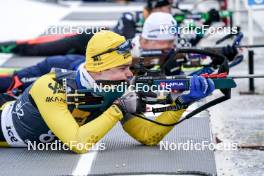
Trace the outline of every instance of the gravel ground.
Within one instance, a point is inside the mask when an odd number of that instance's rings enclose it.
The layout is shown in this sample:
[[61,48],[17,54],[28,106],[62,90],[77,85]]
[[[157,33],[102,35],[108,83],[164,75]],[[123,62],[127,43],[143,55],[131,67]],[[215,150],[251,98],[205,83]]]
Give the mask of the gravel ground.
[[[232,98],[224,103],[221,104],[210,109],[213,134],[225,142],[234,143],[245,146],[264,146],[264,107],[263,109],[264,101],[264,79],[256,79],[255,82],[256,91],[257,95],[242,95],[239,93],[248,91],[248,79],[239,79],[241,80],[236,80],[238,87],[232,91]],[[242,149],[235,151],[216,151],[216,157],[218,173],[220,175],[233,175],[248,176],[253,175],[264,176],[264,152],[262,147],[262,150]],[[264,62],[263,53],[260,48],[255,51],[255,73],[264,74],[263,66]],[[247,74],[247,59],[243,63],[231,70],[230,74]],[[218,94],[213,95],[218,97]]]

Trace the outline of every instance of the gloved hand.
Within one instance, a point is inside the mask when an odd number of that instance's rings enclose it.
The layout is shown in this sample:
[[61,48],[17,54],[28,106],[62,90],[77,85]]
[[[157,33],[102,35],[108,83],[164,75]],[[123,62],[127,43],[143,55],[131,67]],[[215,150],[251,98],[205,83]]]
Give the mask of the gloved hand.
[[213,81],[211,79],[207,79],[203,77],[195,75],[190,79],[190,93],[181,95],[176,99],[176,104],[178,103],[186,105],[186,104],[190,104],[207,96],[213,92],[215,88]]
[[228,45],[227,46],[222,48],[222,54],[227,57],[227,58],[229,61],[233,61],[234,59],[238,53],[238,48],[237,50],[236,46],[232,46]]
[[219,22],[220,21],[220,17],[219,13],[216,9],[212,9],[208,11],[209,17],[209,21],[212,22]]
[[151,92],[141,92],[135,93],[137,92],[128,91],[120,98],[115,101],[114,104],[117,105],[124,115],[128,113],[138,113],[145,112],[146,108],[147,98],[150,97],[157,97],[157,95]]

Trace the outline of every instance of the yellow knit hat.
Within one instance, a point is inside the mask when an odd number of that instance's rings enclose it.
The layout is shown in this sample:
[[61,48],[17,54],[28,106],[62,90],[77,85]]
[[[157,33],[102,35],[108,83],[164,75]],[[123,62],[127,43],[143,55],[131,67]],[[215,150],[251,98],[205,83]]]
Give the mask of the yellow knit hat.
[[119,46],[125,42],[126,42],[125,37],[119,35],[111,31],[103,30],[99,32],[98,32],[92,37],[88,43],[86,51],[86,58],[85,67],[87,71],[94,72],[99,72],[112,68],[120,66],[126,64],[130,63],[132,61],[132,57],[130,52],[129,52],[125,54],[120,54],[116,51],[114,51],[107,53],[101,55],[97,57],[93,57],[95,56],[109,50],[109,49],[113,49]]

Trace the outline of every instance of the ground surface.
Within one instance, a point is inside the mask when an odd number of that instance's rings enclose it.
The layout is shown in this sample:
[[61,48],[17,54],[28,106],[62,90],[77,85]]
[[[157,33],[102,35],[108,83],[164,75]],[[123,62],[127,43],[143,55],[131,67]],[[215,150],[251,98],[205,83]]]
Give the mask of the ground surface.
[[[212,129],[214,135],[225,142],[235,142],[241,145],[253,146],[260,145],[264,146],[264,111],[263,107],[264,103],[264,79],[255,80],[256,91],[260,95],[240,95],[239,92],[243,91],[248,91],[248,80],[243,80],[237,80],[238,88],[233,91],[232,99],[210,109]],[[42,33],[48,28],[53,25],[77,24],[90,24],[95,25],[101,23],[111,26],[115,23],[116,11],[121,11],[116,9],[108,10],[111,18],[111,13],[115,12],[111,19],[107,20],[103,19],[90,20],[74,22],[70,20],[59,21],[72,12],[83,12],[87,13],[88,9],[92,13],[88,6],[79,7],[77,3],[71,6],[48,4],[38,2],[22,0],[21,1],[9,0],[1,3],[0,12],[1,20],[0,37],[0,41],[16,39],[24,39],[37,36]],[[264,176],[264,152],[259,150],[241,149],[237,151],[217,151],[215,152],[218,175],[227,175],[244,176],[257,175]],[[262,18],[264,12],[257,12],[254,16],[256,21],[254,29],[254,41],[256,44],[264,42],[264,37],[263,33],[264,29],[264,22]],[[263,56],[264,52],[262,49],[255,50],[255,72],[264,74],[264,60]],[[244,62],[240,65],[231,70],[231,74],[247,74],[247,55]],[[247,21],[246,14],[242,14],[241,19],[241,26],[247,37]],[[88,173],[87,168],[80,164],[72,173]],[[12,55],[0,55],[0,65],[9,59]],[[77,157],[75,156],[71,159],[75,162],[85,162],[87,157]],[[207,46],[211,45],[218,36],[210,38],[203,43]],[[16,65],[9,66],[18,66],[25,67],[24,63],[17,60]],[[141,5],[135,5],[127,8],[140,9]],[[99,5],[95,11],[103,10]],[[89,154],[89,157],[93,157],[93,154]],[[29,11],[27,7],[32,7]]]

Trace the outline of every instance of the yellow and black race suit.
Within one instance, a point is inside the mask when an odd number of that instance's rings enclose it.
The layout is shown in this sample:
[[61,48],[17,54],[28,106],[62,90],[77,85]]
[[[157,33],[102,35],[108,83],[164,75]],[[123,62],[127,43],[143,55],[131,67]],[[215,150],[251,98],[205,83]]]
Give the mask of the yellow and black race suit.
[[[69,107],[66,102],[66,94],[62,86],[56,79],[55,73],[51,73],[41,77],[31,86],[27,88],[21,97],[17,100],[12,102],[8,102],[3,105],[0,110],[1,117],[0,146],[24,147],[30,142],[34,141],[40,143],[50,143],[57,139],[61,141],[65,144],[72,150],[77,153],[83,153],[88,152],[90,148],[104,136],[119,120],[123,119],[123,126],[124,130],[138,141],[147,145],[154,145],[158,143],[173,127],[160,126],[134,116],[124,119],[122,113],[118,107],[113,105],[89,122],[89,118],[92,117],[95,111],[88,112],[70,108]],[[166,111],[156,118],[156,121],[164,123],[173,123],[178,121],[184,111],[184,110],[178,111]],[[81,143],[83,147],[77,147],[76,143]]]

